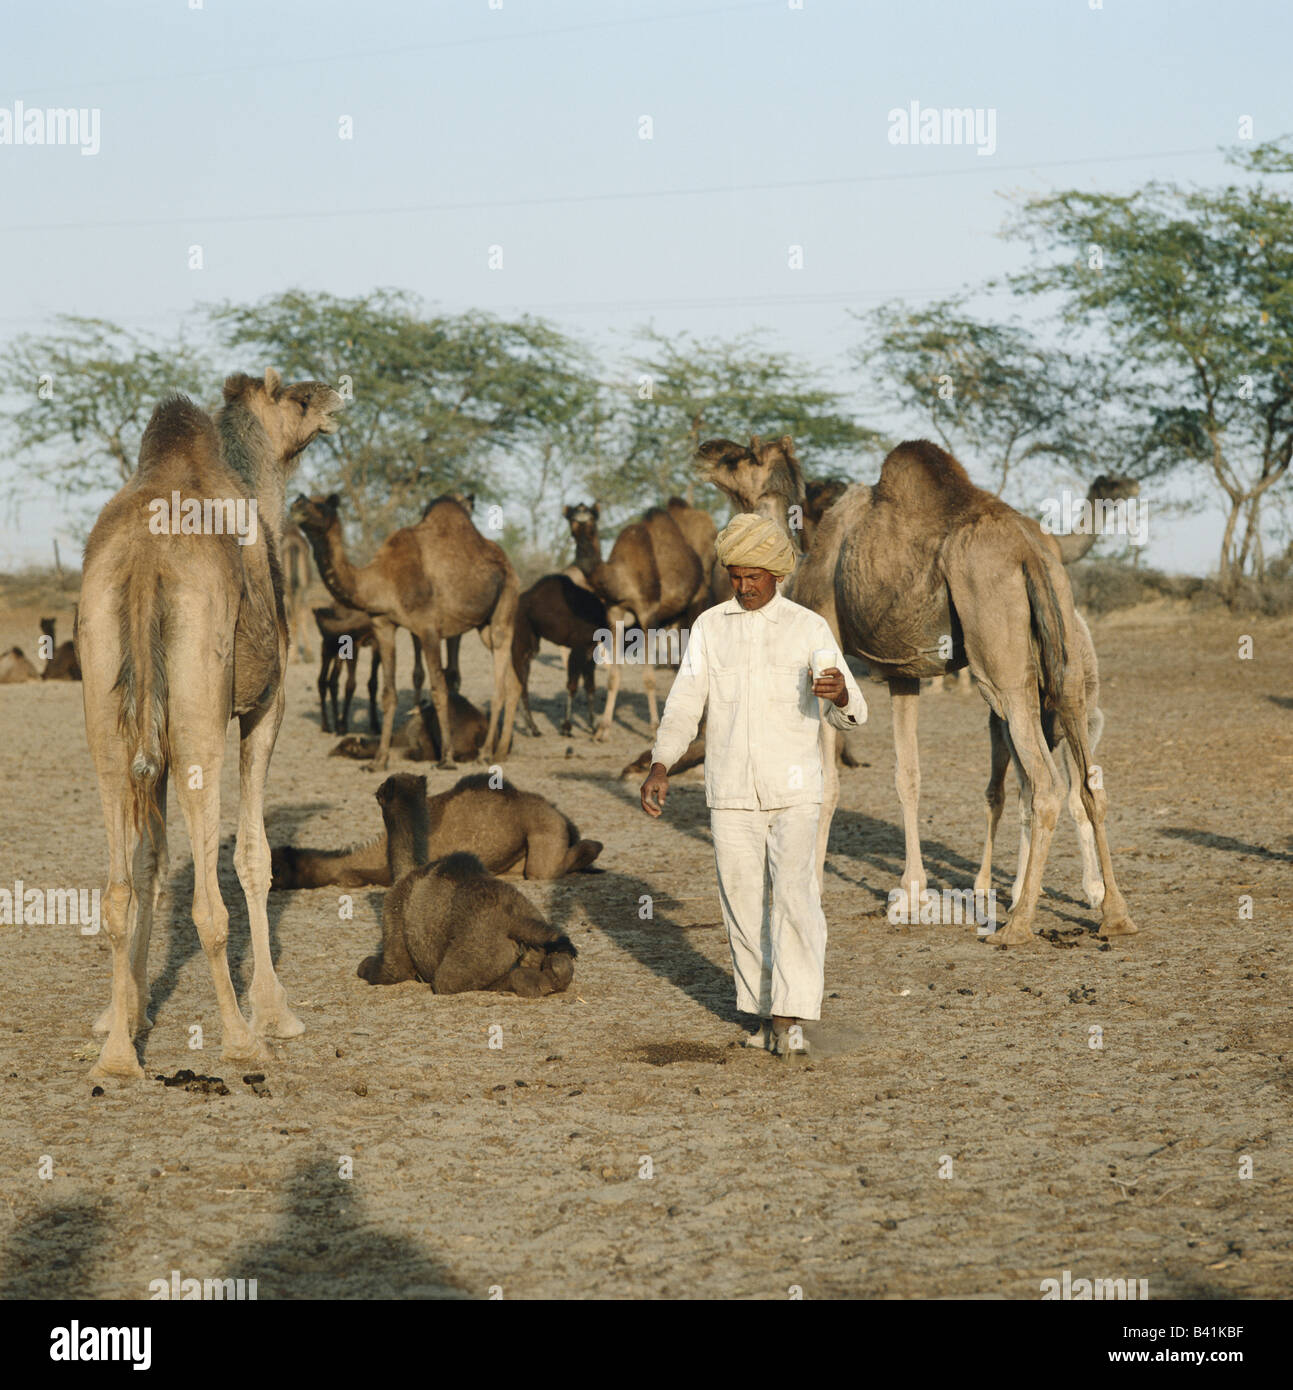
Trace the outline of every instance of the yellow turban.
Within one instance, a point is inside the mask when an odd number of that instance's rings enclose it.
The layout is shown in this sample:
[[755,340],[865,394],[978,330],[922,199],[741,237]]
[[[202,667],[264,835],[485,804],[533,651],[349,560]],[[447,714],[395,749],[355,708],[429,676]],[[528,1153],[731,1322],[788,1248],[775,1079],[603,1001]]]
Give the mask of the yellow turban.
[[797,557],[795,549],[785,531],[774,520],[751,513],[738,513],[717,536],[717,559],[722,565],[762,568],[780,579],[794,570]]

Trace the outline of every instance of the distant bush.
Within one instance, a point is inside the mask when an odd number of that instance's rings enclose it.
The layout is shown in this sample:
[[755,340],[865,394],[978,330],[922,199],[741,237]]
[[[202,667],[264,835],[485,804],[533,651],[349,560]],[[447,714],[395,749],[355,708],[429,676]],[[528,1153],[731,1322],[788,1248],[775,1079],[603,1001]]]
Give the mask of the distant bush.
[[1293,611],[1293,574],[1269,576],[1261,583],[1250,579],[1243,580],[1234,593],[1227,597],[1212,578],[1168,575],[1158,570],[1135,568],[1109,559],[1079,562],[1068,569],[1075,600],[1080,608],[1099,615],[1165,598],[1187,601],[1200,611],[1224,608],[1237,613],[1282,616]]

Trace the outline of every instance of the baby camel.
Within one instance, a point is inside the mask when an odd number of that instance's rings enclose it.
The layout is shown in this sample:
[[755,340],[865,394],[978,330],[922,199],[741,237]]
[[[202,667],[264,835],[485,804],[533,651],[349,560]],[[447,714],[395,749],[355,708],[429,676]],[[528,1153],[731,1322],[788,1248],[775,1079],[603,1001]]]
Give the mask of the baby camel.
[[518,890],[492,877],[474,855],[461,851],[427,864],[429,823],[425,777],[399,773],[388,778],[376,792],[387,831],[388,868],[393,886],[383,902],[382,953],[365,958],[356,973],[371,984],[392,984],[407,980],[425,980],[438,995],[486,989],[535,998],[567,989],[573,978],[576,949],[567,937],[553,929]]

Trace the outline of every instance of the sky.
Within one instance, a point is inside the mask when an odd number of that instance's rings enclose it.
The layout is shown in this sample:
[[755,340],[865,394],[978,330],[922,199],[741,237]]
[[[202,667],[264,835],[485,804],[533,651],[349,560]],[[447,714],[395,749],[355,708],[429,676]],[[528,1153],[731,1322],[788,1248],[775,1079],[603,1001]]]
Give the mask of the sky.
[[[1212,185],[1236,177],[1221,157],[1248,115],[1257,141],[1290,129],[1287,69],[1293,13],[1281,0],[733,0],[367,0],[108,0],[30,5],[1,0],[0,104],[98,110],[98,148],[0,145],[0,338],[47,329],[58,312],[89,315],[168,335],[202,302],[258,299],[294,286],[346,297],[385,287],[409,288],[438,309],[541,314],[592,345],[610,373],[639,325],[706,338],[757,329],[847,392],[863,387],[847,355],[860,332],[851,312],[899,298],[918,304],[1023,267],[1025,249],[999,237],[1017,197],[1065,187],[1126,191],[1153,177]],[[0,520],[0,570],[51,559],[51,533],[75,553],[63,502],[33,485]],[[889,111],[913,104],[992,111],[994,146],[891,144]],[[1220,511],[1170,520],[1152,495],[1148,564],[1200,574],[1215,562]],[[973,301],[985,313],[1016,312],[1008,296]],[[897,415],[865,422],[898,433],[906,423]],[[0,458],[0,487],[13,477],[14,461]]]

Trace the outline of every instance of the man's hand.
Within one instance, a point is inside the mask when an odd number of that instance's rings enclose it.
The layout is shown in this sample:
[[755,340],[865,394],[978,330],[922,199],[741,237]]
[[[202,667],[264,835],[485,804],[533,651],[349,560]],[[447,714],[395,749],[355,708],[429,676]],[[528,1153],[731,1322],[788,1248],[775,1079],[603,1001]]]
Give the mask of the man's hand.
[[642,808],[650,817],[657,818],[661,815],[668,792],[668,776],[664,764],[657,762],[652,764],[648,776],[641,786],[640,792]]
[[843,673],[837,667],[826,668],[812,684],[812,693],[816,696],[828,699],[838,707],[843,708],[848,704],[848,691]]

